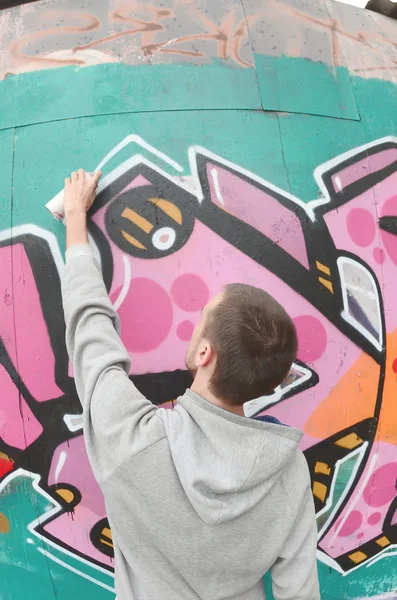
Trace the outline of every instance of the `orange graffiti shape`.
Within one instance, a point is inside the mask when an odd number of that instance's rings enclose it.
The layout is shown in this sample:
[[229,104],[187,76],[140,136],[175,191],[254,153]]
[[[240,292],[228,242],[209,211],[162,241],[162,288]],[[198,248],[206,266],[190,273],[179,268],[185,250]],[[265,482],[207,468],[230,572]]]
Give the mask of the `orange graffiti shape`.
[[314,437],[321,439],[329,437],[357,423],[374,416],[375,407],[377,398],[380,373],[380,367],[371,357],[363,353],[346,373],[312,414],[304,426],[305,433]]

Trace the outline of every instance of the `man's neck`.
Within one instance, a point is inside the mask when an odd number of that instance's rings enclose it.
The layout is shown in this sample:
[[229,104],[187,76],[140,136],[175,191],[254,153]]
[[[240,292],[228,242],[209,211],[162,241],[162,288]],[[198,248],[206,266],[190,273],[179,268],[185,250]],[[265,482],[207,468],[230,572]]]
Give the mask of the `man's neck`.
[[228,412],[241,416],[245,416],[244,411],[243,405],[239,405],[235,406],[228,404],[218,398],[210,391],[206,385],[202,385],[195,379],[190,389],[207,401],[216,406]]

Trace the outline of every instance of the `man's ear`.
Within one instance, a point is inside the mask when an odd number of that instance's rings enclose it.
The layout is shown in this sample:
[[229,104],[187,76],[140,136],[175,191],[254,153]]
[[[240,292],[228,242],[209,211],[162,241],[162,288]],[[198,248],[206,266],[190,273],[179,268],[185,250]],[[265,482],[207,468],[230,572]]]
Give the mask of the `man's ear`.
[[198,367],[206,367],[211,361],[214,357],[215,353],[213,348],[209,341],[205,339],[203,339],[200,344],[198,349],[197,358],[196,357]]

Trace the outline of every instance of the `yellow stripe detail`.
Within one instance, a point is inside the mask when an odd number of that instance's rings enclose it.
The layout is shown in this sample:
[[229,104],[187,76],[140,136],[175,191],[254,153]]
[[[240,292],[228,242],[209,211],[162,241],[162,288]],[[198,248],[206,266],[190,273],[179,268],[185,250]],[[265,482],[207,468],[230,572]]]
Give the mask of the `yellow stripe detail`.
[[333,286],[331,282],[327,280],[322,277],[319,277],[319,282],[327,288],[332,294],[334,293]]
[[327,490],[328,489],[326,485],[322,483],[315,481],[313,484],[313,495],[323,502],[325,501]]
[[354,433],[352,433],[336,441],[335,444],[336,445],[343,448],[352,450],[353,449],[357,447],[364,442],[363,441],[363,440]]
[[146,219],[133,210],[129,208],[125,208],[121,216],[129,220],[136,225],[146,233],[149,234],[153,228],[153,225]]
[[354,553],[350,555],[349,554],[349,559],[356,564],[360,563],[369,557],[362,551],[358,551]]
[[106,536],[111,539],[112,539],[112,534],[110,528],[106,527],[102,529],[101,534],[102,535]]
[[376,544],[383,548],[389,545],[390,545],[391,542],[390,541],[386,536],[384,536],[376,540]]
[[182,225],[182,214],[180,210],[176,205],[169,201],[159,198],[149,198],[148,200],[160,208],[166,214],[180,225]]
[[331,275],[330,269],[327,266],[323,264],[318,261],[316,261],[316,265],[318,270],[324,273],[329,276]]
[[325,474],[326,475],[330,475],[331,473],[331,469],[327,463],[321,462],[317,461],[319,462],[316,462],[315,469],[314,468],[315,473]]
[[100,542],[112,548],[113,548],[113,544],[101,538],[100,537]]
[[66,489],[57,489],[56,492],[59,496],[63,498],[68,504],[71,504],[73,501],[75,496],[74,495],[70,490]]
[[134,237],[122,230],[122,234],[127,241],[132,245],[140,249],[146,250],[146,247],[142,244]]

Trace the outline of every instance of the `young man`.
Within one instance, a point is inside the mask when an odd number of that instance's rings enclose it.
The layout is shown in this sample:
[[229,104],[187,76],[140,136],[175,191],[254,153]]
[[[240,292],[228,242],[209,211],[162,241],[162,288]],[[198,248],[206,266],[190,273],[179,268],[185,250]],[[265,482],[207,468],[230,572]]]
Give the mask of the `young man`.
[[158,409],[138,391],[129,378],[130,358],[118,335],[118,317],[108,297],[100,269],[88,244],[86,214],[93,202],[100,172],[87,183],[84,171],[78,171],[65,181],[65,205],[67,240],[67,260],[62,283],[68,352],[73,366],[77,390],[83,406],[85,442],[94,474],[104,494],[114,542],[117,600],[263,600],[264,594],[262,577],[271,570],[275,600],[319,600],[316,558],[316,524],[307,463],[298,448],[302,433],[284,425],[244,417],[243,402],[268,394],[284,380],[295,357],[297,343],[294,325],[284,309],[268,294],[251,286],[235,285],[227,287],[203,309],[201,321],[195,330],[187,354],[187,365],[195,380],[173,410]]

